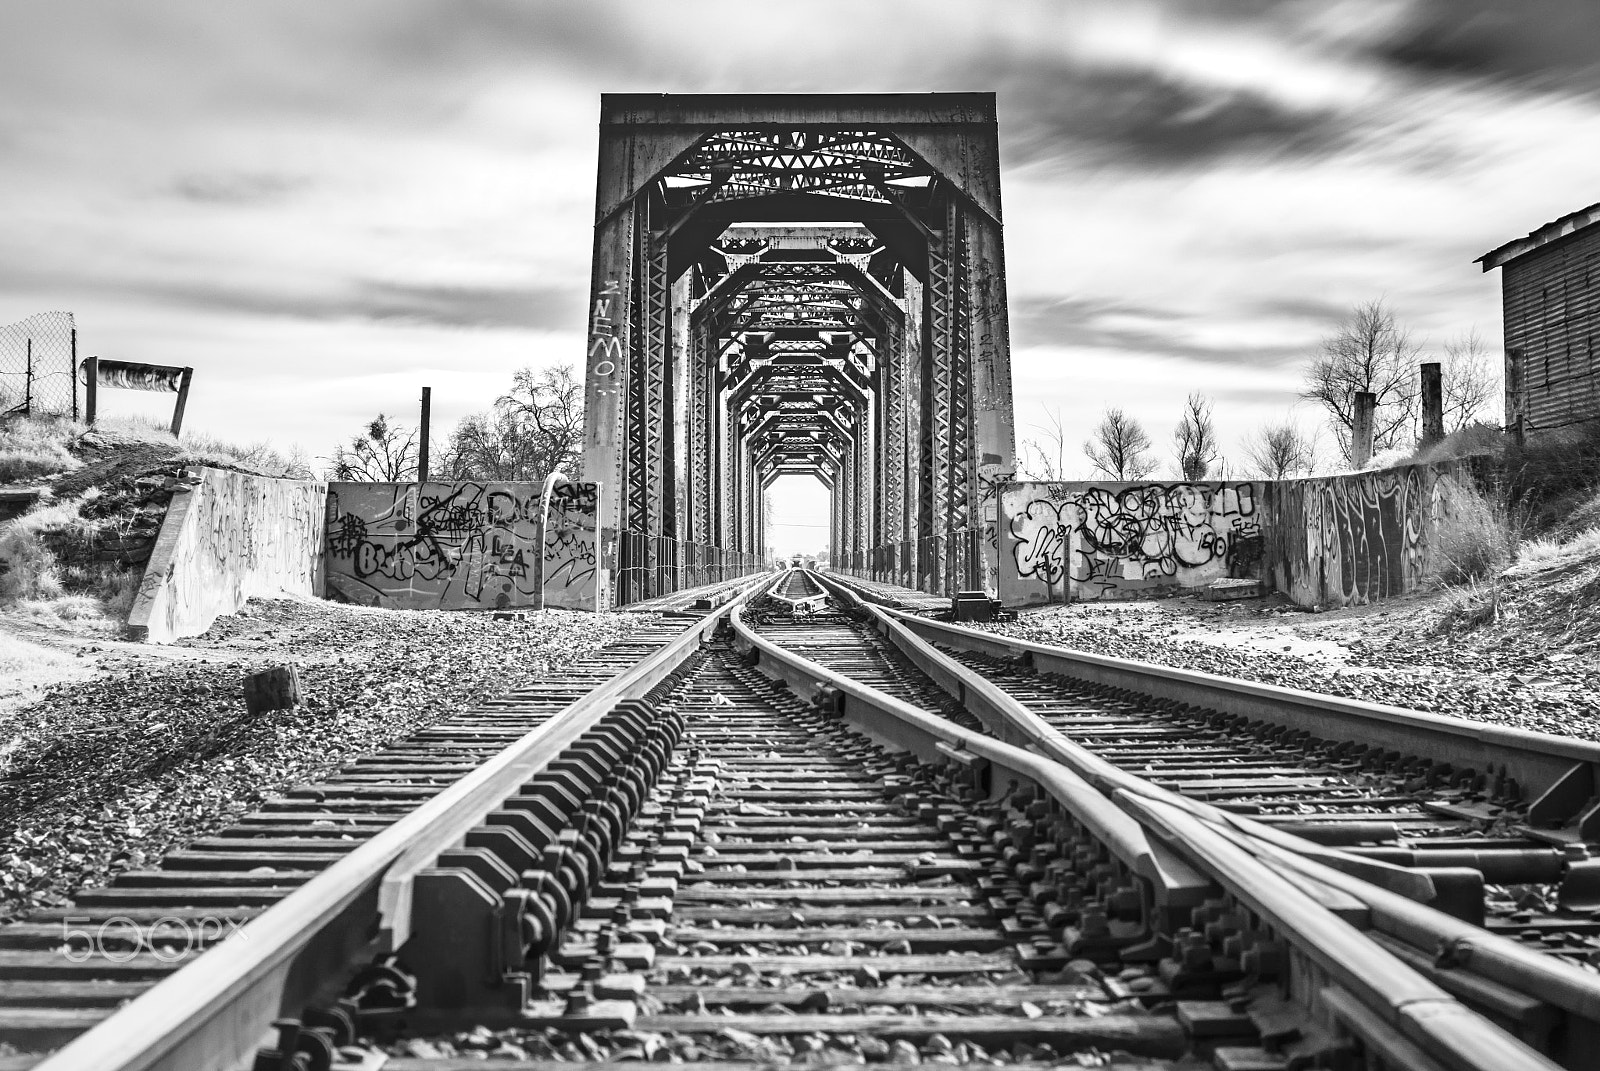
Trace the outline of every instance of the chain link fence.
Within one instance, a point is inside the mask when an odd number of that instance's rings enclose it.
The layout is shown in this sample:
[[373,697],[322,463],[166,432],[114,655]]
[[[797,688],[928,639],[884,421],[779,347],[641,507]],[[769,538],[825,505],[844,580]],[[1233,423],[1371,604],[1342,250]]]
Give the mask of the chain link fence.
[[76,335],[73,314],[69,312],[43,312],[0,329],[0,416],[16,414],[78,418],[80,405],[76,367]]

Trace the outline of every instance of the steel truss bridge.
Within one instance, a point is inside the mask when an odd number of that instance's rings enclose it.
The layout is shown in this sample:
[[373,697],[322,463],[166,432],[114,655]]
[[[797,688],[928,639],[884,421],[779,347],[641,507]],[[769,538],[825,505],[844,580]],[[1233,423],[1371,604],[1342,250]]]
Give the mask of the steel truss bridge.
[[599,482],[614,603],[621,606],[758,568],[766,553],[762,493],[782,474],[814,475],[831,491],[831,549],[836,569],[938,593],[994,586],[993,486],[1011,473],[1014,440],[995,108],[993,94],[627,95],[603,96],[587,365],[585,479]]

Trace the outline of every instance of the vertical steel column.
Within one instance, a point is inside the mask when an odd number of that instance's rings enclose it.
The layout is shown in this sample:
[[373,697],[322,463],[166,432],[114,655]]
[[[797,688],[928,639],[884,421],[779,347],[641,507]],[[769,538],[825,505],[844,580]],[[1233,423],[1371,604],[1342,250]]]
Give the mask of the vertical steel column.
[[970,504],[977,471],[974,463],[971,394],[971,308],[968,284],[970,275],[966,240],[967,218],[959,201],[953,197],[947,211],[946,240],[950,242],[951,266],[951,345],[949,355],[949,419],[945,449],[946,484],[944,509],[946,538],[944,560],[944,594],[953,595],[974,583],[961,550],[962,539],[972,523]]
[[625,424],[628,409],[631,339],[636,204],[631,203],[597,225],[589,313],[585,402],[585,439],[583,479],[600,484],[601,514],[607,526],[601,533],[601,569],[619,604],[637,598],[628,582],[633,564],[633,542],[617,536],[629,528],[625,477],[628,440]]
[[667,277],[667,243],[663,234],[640,225],[635,243],[636,263],[627,407],[626,529],[644,536],[645,561],[635,563],[640,570],[639,598],[650,598],[670,591],[664,585],[670,562],[665,553],[665,543],[673,537],[676,529],[671,489],[674,485],[673,464],[671,346],[671,295]]
[[987,216],[975,213],[969,217],[968,243],[973,311],[973,423],[976,436],[977,498],[972,505],[974,521],[982,524],[983,573],[980,586],[992,591],[998,587],[997,493],[1000,484],[1013,478],[1015,469],[1015,439],[1003,241],[1000,224]]
[[919,532],[925,541],[934,537],[938,561],[919,562],[919,588],[928,592],[952,594],[957,590],[957,559],[951,534],[967,521],[969,489],[966,475],[971,461],[970,394],[970,311],[967,299],[963,209],[955,197],[947,198],[943,233],[929,243],[929,278],[926,294],[923,413]]
[[926,287],[908,271],[901,269],[906,324],[902,336],[901,358],[902,397],[908,401],[901,406],[902,426],[900,469],[901,509],[899,515],[897,563],[899,575],[896,584],[916,588],[920,574],[918,551],[921,528],[922,427],[927,423],[927,416],[922,406],[923,384],[925,380],[923,355],[926,351]]
[[709,545],[720,543],[716,508],[719,491],[722,429],[719,414],[719,375],[716,362],[715,341],[703,321],[692,332],[689,340],[692,365],[690,380],[690,431],[688,453],[690,476],[690,530],[686,537],[699,543]]

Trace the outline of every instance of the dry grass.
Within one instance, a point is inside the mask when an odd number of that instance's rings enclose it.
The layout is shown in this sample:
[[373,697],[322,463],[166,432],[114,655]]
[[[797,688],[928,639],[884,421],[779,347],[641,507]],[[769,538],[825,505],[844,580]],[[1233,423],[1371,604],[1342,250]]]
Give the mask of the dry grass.
[[[0,607],[28,620],[51,625],[67,623],[97,631],[119,630],[133,604],[140,578],[139,572],[108,562],[92,561],[92,552],[104,523],[84,518],[81,507],[96,497],[92,492],[80,498],[40,506],[0,528]],[[65,564],[58,553],[65,547],[82,552],[70,556],[77,560]]]
[[181,461],[199,465],[219,465],[230,468],[242,467],[258,474],[270,477],[298,479],[315,479],[309,459],[298,445],[285,454],[267,440],[246,444],[231,443],[204,432],[185,432],[179,441],[182,449]]
[[39,506],[0,529],[0,605],[28,600],[50,600],[60,597],[66,590],[59,563],[47,544],[46,535],[85,541],[92,541],[97,533],[95,525],[80,515],[81,498]]
[[30,482],[71,470],[81,463],[65,447],[82,427],[70,421],[26,418],[11,418],[0,423],[0,484]]
[[1472,584],[1496,575],[1512,563],[1517,546],[1514,523],[1504,506],[1471,487],[1452,479],[1441,479],[1443,510],[1434,540],[1435,576],[1444,585]]

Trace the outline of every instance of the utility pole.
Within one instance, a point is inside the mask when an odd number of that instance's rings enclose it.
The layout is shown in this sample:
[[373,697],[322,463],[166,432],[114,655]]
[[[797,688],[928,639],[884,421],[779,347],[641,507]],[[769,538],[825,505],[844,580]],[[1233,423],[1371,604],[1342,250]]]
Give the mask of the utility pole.
[[421,390],[421,404],[418,458],[418,482],[423,483],[429,480],[429,451],[431,412],[431,387],[424,386]]

